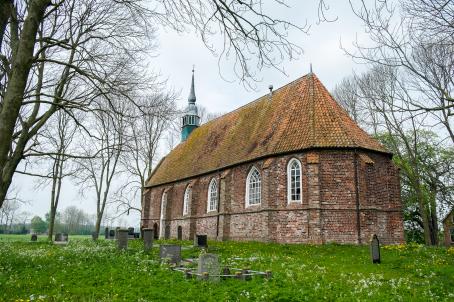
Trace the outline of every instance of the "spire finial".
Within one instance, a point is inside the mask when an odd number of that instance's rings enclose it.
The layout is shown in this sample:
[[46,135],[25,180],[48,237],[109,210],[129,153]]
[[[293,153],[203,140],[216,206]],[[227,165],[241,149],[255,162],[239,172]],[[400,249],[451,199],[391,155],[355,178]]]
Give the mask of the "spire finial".
[[193,65],[192,72],[192,76],[191,87],[190,94],[188,98],[188,102],[191,103],[195,103],[196,101],[195,91],[194,82],[194,71],[195,65]]
[[310,63],[310,74],[314,73],[313,72],[312,67],[312,63]]

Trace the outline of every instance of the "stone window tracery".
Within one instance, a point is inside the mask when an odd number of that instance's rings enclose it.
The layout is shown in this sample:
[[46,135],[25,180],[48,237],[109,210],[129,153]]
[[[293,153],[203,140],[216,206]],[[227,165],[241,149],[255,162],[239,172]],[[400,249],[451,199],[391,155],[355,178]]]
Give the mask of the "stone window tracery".
[[287,175],[288,201],[289,203],[294,202],[302,202],[302,193],[301,195],[302,187],[301,172],[302,170],[300,161],[294,158],[294,159],[290,160],[287,167]]
[[218,203],[218,188],[216,179],[213,178],[210,183],[209,185],[208,194],[208,205],[207,212],[214,211],[218,210],[217,209]]
[[251,205],[256,205],[261,203],[261,179],[260,174],[257,168],[253,167],[250,171],[247,178],[246,183],[246,207],[250,206]]
[[184,195],[183,208],[183,215],[187,215],[189,212],[189,206],[190,200],[191,188],[188,186],[185,191]]

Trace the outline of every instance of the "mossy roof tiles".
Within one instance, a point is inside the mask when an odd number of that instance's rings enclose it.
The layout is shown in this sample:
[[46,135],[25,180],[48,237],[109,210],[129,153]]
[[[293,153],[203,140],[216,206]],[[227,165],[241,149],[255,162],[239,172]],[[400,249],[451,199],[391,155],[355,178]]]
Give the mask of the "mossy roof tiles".
[[186,141],[182,142],[163,159],[153,172],[148,182],[148,186],[154,186],[195,176],[256,159],[279,154],[316,148],[339,148],[366,149],[385,153],[389,153],[382,145],[372,138],[351,119],[346,112],[333,98],[314,74],[308,74],[274,91],[271,99],[268,94],[229,113],[206,123],[193,131]]

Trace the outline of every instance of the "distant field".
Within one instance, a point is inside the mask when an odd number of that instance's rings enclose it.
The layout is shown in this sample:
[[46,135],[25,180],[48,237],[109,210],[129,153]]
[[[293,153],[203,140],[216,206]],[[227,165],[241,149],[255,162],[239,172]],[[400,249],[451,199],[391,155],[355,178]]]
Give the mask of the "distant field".
[[[390,246],[382,248],[382,264],[371,264],[367,246],[329,245],[324,246],[226,242],[210,242],[214,253],[220,254],[223,264],[240,268],[248,267],[255,270],[272,270],[274,278],[267,280],[257,277],[250,281],[243,281],[234,279],[213,283],[184,278],[183,274],[172,271],[158,262],[158,248],[154,248],[150,254],[144,254],[141,240],[130,240],[128,252],[117,252],[114,241],[102,240],[94,242],[87,236],[81,237],[70,236],[69,246],[56,246],[43,241],[31,243],[28,236],[18,236],[2,235],[0,239],[0,301],[92,301],[312,301],[316,300],[361,301],[454,301],[454,249],[431,248],[415,245]],[[183,257],[197,257],[200,252],[197,248],[183,249]],[[190,242],[184,241],[184,245],[190,247]]]
[[[0,242],[5,241],[26,241],[26,242],[30,241],[31,237],[31,235],[30,234],[22,235],[0,234]],[[70,239],[90,239],[92,235],[70,235]],[[38,241],[47,241],[47,235],[38,235]],[[100,239],[104,238],[105,237],[100,237]]]

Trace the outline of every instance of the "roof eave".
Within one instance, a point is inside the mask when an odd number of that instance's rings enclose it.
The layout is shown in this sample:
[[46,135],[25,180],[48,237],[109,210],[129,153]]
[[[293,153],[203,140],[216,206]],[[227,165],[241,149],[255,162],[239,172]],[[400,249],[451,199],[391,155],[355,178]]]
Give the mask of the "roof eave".
[[[150,184],[148,180],[145,188],[150,188],[174,183],[210,174],[218,171],[235,167],[240,165],[245,164],[259,160],[271,158],[271,157],[282,156],[294,153],[303,152],[307,152],[315,150],[341,150],[362,151],[366,151],[384,155],[387,155],[391,160],[394,154],[388,151],[383,151],[371,149],[363,147],[319,147],[315,146],[296,150],[269,154],[229,165],[213,169],[200,173],[178,179],[170,181],[154,184]],[[163,158],[150,176],[149,181],[158,169],[164,158]]]

